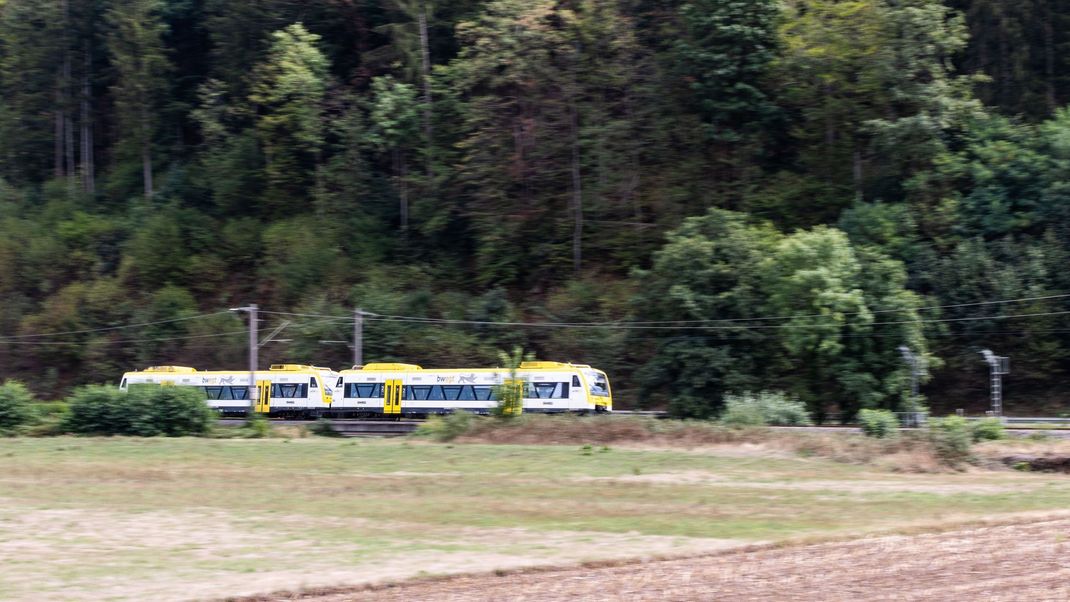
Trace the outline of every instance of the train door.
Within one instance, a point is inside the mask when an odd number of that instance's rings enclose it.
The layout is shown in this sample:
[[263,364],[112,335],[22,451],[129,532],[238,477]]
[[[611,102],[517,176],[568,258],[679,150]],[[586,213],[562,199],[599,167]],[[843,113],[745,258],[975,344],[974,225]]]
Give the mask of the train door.
[[256,382],[257,390],[257,397],[254,409],[255,413],[262,413],[266,414],[270,412],[270,404],[271,384],[271,380],[261,380]]
[[383,413],[386,415],[400,415],[401,411],[401,404],[403,385],[400,379],[385,380],[384,387],[384,398]]

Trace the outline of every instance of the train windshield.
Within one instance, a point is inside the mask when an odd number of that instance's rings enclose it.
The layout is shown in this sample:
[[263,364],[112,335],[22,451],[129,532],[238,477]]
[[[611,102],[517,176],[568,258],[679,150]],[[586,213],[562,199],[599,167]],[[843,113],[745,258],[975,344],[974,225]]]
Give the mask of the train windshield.
[[586,375],[590,388],[590,394],[596,396],[609,397],[609,388],[607,379],[604,373],[590,371]]

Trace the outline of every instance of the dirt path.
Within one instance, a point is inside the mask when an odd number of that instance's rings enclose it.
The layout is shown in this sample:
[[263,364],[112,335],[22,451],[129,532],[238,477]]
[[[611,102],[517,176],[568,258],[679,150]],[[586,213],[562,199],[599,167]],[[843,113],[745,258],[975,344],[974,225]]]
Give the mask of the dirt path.
[[[597,568],[579,568],[511,574],[467,576],[304,598],[322,602],[340,602],[400,600],[444,601],[487,600],[533,601],[552,600],[735,600],[760,601],[803,600],[866,600],[1001,600],[1070,601],[1070,518],[911,536],[891,536],[836,543],[720,554],[704,557]],[[264,599],[293,599],[288,596]]]

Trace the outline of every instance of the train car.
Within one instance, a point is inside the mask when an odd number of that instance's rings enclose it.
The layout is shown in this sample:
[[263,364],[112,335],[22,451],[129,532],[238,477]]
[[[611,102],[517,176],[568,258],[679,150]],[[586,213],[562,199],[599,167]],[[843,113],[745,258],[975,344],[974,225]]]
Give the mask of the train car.
[[[394,363],[373,363],[355,369],[342,371],[336,385],[340,399],[332,405],[331,413],[375,417],[415,417],[464,411],[482,414],[488,413],[497,406],[496,390],[510,378],[507,369],[425,369],[417,365]],[[544,361],[522,363],[517,371],[517,378],[524,391],[521,411],[541,413],[599,413],[612,411],[611,389],[606,374],[587,365]]]
[[157,366],[123,374],[119,389],[125,390],[134,385],[162,385],[195,387],[204,393],[206,402],[212,408],[224,414],[246,414],[250,407],[249,389],[256,390],[252,405],[254,412],[270,415],[287,416],[314,416],[328,412],[335,400],[334,385],[340,375],[332,369],[313,366],[290,364],[274,364],[269,370],[255,372],[254,382],[250,388],[250,372],[246,371],[200,371],[190,367],[178,366]]

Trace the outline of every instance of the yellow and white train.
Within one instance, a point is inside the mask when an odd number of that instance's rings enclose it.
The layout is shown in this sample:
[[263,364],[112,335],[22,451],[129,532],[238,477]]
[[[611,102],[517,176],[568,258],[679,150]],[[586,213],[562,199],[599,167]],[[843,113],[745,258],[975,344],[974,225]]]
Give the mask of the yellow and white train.
[[[612,394],[607,374],[584,364],[537,361],[521,363],[513,381],[507,369],[424,369],[416,364],[374,363],[339,372],[315,366],[284,364],[272,365],[268,371],[257,371],[251,385],[248,371],[203,371],[181,366],[158,366],[124,374],[119,387],[124,390],[133,385],[164,385],[196,387],[203,391],[208,405],[224,414],[246,414],[250,408],[257,413],[281,416],[353,416],[373,418],[419,417],[463,411],[481,414],[489,413],[499,404],[496,396],[501,386],[511,383],[523,389],[521,407],[517,411],[541,413],[600,413],[613,411]],[[251,405],[249,391],[254,391]]]
[[178,366],[158,366],[123,374],[119,389],[126,390],[132,385],[164,385],[196,387],[204,392],[207,404],[212,408],[224,414],[246,414],[250,407],[250,391],[253,391],[253,412],[284,416],[301,416],[316,415],[330,410],[334,400],[333,386],[340,374],[328,368],[303,365],[275,364],[267,371],[256,371],[251,384],[249,371],[200,371],[190,367]]
[[[331,408],[337,413],[390,417],[407,416],[412,417],[449,413],[460,410],[476,413],[488,413],[497,406],[496,391],[512,377],[506,369],[425,369],[413,364],[374,363],[355,369],[342,371],[336,385],[340,397]],[[587,365],[542,361],[522,362],[516,373],[517,385],[523,387],[522,412],[546,413],[583,412],[612,412],[611,386],[605,373]]]

